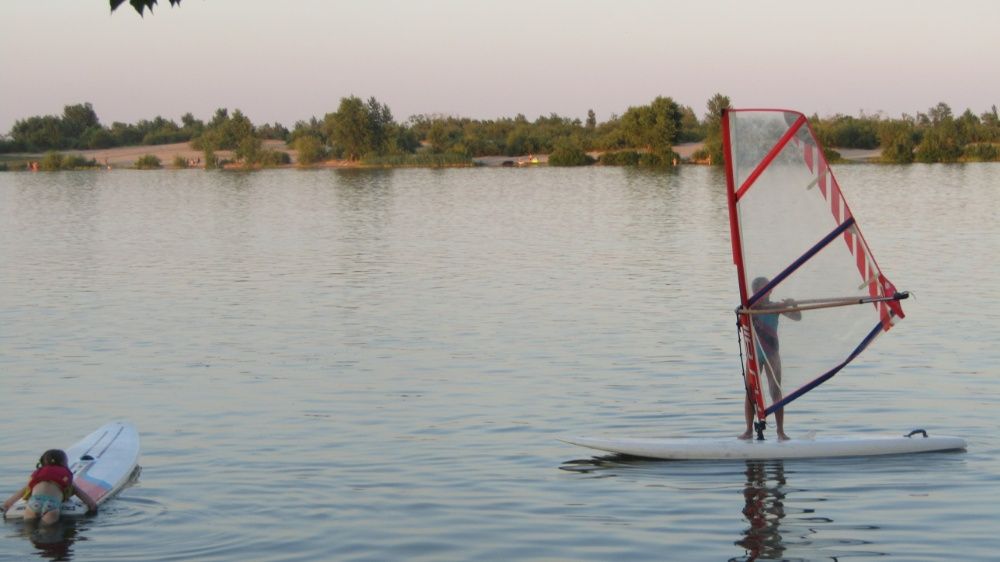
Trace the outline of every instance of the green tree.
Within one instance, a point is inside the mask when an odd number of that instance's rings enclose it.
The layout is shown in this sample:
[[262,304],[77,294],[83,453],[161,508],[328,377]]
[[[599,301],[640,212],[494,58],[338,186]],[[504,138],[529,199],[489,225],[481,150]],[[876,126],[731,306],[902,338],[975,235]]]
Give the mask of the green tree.
[[681,112],[680,127],[677,138],[677,142],[686,143],[699,141],[704,139],[704,130],[693,109],[688,106],[683,106],[679,108]]
[[430,148],[433,153],[442,153],[452,144],[448,130],[447,123],[441,120],[435,120],[428,129],[426,137],[429,143]]
[[832,118],[822,119],[815,118],[810,120],[822,144],[829,147],[872,149],[878,147],[878,121],[873,118],[864,117],[858,118],[838,114]]
[[96,149],[109,148],[115,146],[115,139],[108,130],[101,127],[92,127],[83,133],[83,135],[80,140],[80,148],[91,149]]
[[960,127],[953,116],[951,109],[947,104],[942,102],[929,109],[928,113],[920,121],[919,130],[921,137],[914,154],[915,160],[926,163],[937,162],[957,162],[962,155],[962,148],[965,143]]
[[212,150],[236,150],[244,139],[251,137],[256,137],[256,130],[251,121],[237,108],[230,117],[227,108],[219,108],[211,120],[199,136],[192,142],[192,146],[197,149],[204,149],[210,146]]
[[142,134],[141,144],[148,145],[167,144],[187,141],[191,139],[191,133],[182,129],[173,121],[158,116],[151,121],[141,121],[136,125]]
[[626,138],[634,147],[644,148],[651,153],[666,154],[672,151],[672,147],[677,141],[681,127],[681,109],[671,98],[657,97],[649,106],[630,107],[622,117],[622,127]]
[[262,148],[262,140],[251,134],[241,138],[235,151],[235,155],[237,159],[242,160],[245,166],[252,166],[259,163],[263,155]]
[[392,131],[392,140],[393,146],[391,151],[398,153],[414,153],[421,146],[420,141],[415,132],[408,127],[398,124],[394,124]]
[[621,119],[618,115],[613,114],[606,122],[599,124],[594,133],[594,148],[607,151],[613,151],[622,149],[629,146],[622,128]]
[[188,133],[188,138],[192,138],[196,137],[202,133],[205,127],[204,123],[200,120],[197,119],[189,112],[181,116],[182,129]]
[[916,133],[912,122],[903,120],[897,121],[886,120],[880,123],[878,127],[879,142],[882,148],[881,158],[882,162],[903,164],[912,162],[914,158],[915,138]]
[[205,170],[217,169],[220,165],[219,159],[215,152],[211,144],[205,146],[204,150],[204,154]]
[[244,139],[256,136],[255,132],[255,128],[251,121],[237,108],[232,116],[223,128],[223,148],[229,148],[236,149]]
[[936,106],[929,109],[928,115],[932,124],[936,125],[945,121],[953,118],[952,111],[949,105],[943,102],[939,102]]
[[505,140],[505,154],[509,156],[528,154],[532,154],[540,151],[540,144],[533,133],[532,126],[526,123],[521,123],[512,129]]
[[293,129],[289,134],[287,140],[288,144],[293,144],[299,137],[306,136],[312,136],[317,138],[324,145],[328,143],[328,138],[324,128],[324,123],[315,117],[311,117],[309,121],[300,120],[295,123]]
[[83,104],[71,105],[65,106],[61,122],[64,137],[68,139],[76,146],[86,130],[100,126],[98,118],[90,103]]
[[592,164],[594,159],[587,155],[583,148],[581,141],[577,138],[564,137],[556,141],[554,149],[549,156],[548,163],[552,166],[582,166]]
[[720,165],[724,163],[724,159],[722,143],[722,116],[723,112],[731,107],[731,102],[729,97],[725,96],[720,93],[716,93],[706,104],[707,112],[704,118],[705,139],[704,144],[704,149],[712,165]]
[[318,137],[311,135],[302,135],[294,141],[293,146],[297,153],[297,162],[301,165],[310,165],[320,161],[325,157],[325,151],[322,142]]
[[957,162],[962,154],[962,147],[957,138],[956,130],[953,120],[925,132],[921,141],[917,146],[914,157],[917,161],[925,163],[942,162]]
[[274,124],[265,124],[257,128],[257,134],[260,138],[265,139],[280,140],[284,141],[288,139],[290,133],[288,129],[276,121]]
[[207,126],[210,129],[217,129],[221,127],[229,120],[228,109],[226,108],[217,108],[217,109],[212,119]]
[[369,135],[369,151],[379,154],[383,154],[388,151],[390,144],[390,135],[395,124],[390,110],[387,105],[379,103],[375,97],[370,97],[367,103],[367,110]]
[[54,150],[69,147],[69,143],[64,135],[62,124],[60,118],[51,116],[36,116],[23,120],[17,120],[11,130],[10,136],[14,142],[22,146],[29,151],[37,151]]
[[372,137],[368,107],[361,99],[355,96],[341,98],[338,109],[335,113],[327,114],[324,120],[324,128],[329,139],[342,150],[349,160],[356,161],[369,152],[372,145]]
[[981,124],[983,128],[983,134],[984,140],[991,141],[995,141],[1000,140],[1000,114],[996,105],[993,105],[990,111],[984,112],[980,117]]
[[143,135],[134,125],[118,122],[113,122],[109,131],[114,141],[114,146],[128,146],[137,145],[141,143]]
[[955,122],[960,140],[963,145],[970,143],[982,142],[986,140],[983,135],[983,127],[982,129],[980,118],[974,114],[971,110],[967,109],[962,115],[955,120]]

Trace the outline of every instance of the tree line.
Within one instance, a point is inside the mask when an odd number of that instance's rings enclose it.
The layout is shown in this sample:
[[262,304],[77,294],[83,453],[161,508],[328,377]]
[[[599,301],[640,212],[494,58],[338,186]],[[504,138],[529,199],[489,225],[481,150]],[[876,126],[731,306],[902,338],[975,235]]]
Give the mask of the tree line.
[[[697,161],[722,163],[720,115],[731,104],[728,97],[717,93],[707,102],[700,118],[694,109],[662,96],[599,123],[592,109],[584,120],[552,114],[531,120],[522,115],[485,120],[443,115],[418,114],[401,123],[395,119],[389,107],[375,98],[343,97],[334,112],[296,122],[290,130],[280,123],[255,125],[239,110],[218,109],[207,123],[186,112],[178,122],[160,116],[132,124],[116,122],[104,127],[90,103],[65,106],[62,115],[33,116],[16,122],[8,134],[0,137],[0,152],[36,152],[91,149],[187,142],[204,153],[207,166],[216,163],[215,150],[232,150],[241,162],[264,165],[288,163],[287,153],[263,149],[263,140],[279,139],[298,151],[299,164],[309,164],[332,158],[373,163],[442,162],[466,162],[475,157],[548,154],[551,165],[583,165],[593,162],[596,153],[602,163],[616,165],[674,166],[679,160],[673,149],[679,143],[702,142],[705,146],[692,157]],[[978,161],[1000,161],[1000,117],[995,106],[978,116],[969,109],[957,117],[943,101],[927,111],[894,119],[879,115],[811,117],[809,121],[826,147],[881,150],[881,160],[892,163]]]
[[904,114],[900,119],[888,119],[878,115],[854,117],[839,115],[824,119],[812,118],[813,125],[823,145],[844,148],[881,149],[881,160],[888,163],[982,161],[1000,161],[1000,116],[996,105],[978,115],[967,109],[957,117],[946,103],[941,102],[926,111],[912,115]]

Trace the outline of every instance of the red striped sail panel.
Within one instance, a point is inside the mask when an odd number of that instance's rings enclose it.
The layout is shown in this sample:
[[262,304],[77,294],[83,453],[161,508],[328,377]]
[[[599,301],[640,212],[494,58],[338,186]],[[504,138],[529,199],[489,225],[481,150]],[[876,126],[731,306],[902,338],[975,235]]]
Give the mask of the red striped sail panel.
[[728,110],[723,115],[723,135],[733,254],[740,296],[739,321],[745,358],[746,383],[760,419],[809,392],[833,376],[904,315],[898,299],[904,298],[881,272],[815,136],[804,114],[785,110]]

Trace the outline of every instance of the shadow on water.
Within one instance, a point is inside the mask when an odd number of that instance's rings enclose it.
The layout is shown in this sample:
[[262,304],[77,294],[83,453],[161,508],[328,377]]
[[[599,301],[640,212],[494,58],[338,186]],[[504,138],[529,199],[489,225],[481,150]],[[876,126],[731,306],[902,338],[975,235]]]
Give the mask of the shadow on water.
[[743,490],[744,504],[742,512],[749,525],[735,544],[746,549],[746,556],[730,560],[782,559],[786,548],[783,542],[780,528],[782,521],[786,518],[785,505],[787,483],[783,461],[757,462],[747,461],[745,470],[746,480]]
[[73,560],[73,546],[78,538],[79,527],[86,527],[86,522],[70,519],[63,519],[53,525],[41,525],[36,521],[20,523],[20,534],[30,540],[38,557],[45,560],[62,561]]

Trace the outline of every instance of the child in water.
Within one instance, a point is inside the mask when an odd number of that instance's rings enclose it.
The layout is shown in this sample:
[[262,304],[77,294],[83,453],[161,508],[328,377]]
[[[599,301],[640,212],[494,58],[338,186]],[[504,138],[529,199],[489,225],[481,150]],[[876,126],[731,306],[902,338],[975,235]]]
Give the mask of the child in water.
[[27,503],[24,513],[24,520],[28,521],[38,518],[45,524],[53,524],[59,520],[62,503],[75,494],[88,506],[88,513],[96,513],[98,509],[96,502],[85,492],[74,484],[73,475],[69,468],[66,454],[63,450],[53,449],[45,452],[40,458],[28,484],[5,501],[3,505],[4,513],[20,499],[24,498]]

